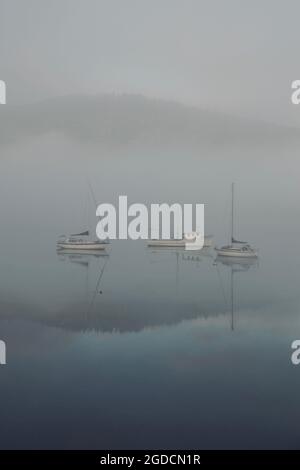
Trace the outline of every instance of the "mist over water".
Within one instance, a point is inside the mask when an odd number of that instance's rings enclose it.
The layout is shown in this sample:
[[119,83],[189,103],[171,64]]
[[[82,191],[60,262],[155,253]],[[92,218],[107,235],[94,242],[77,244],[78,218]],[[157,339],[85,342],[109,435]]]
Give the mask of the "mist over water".
[[[103,449],[103,453],[115,449],[213,449],[298,449],[300,368],[291,363],[291,343],[300,336],[299,258],[299,106],[291,104],[292,82],[300,78],[297,51],[299,40],[299,2],[216,0],[125,0],[0,0],[0,79],[6,83],[6,105],[0,105],[0,340],[6,343],[6,365],[0,365],[0,449]],[[199,252],[148,248],[146,241],[112,241],[105,252],[57,252],[57,237],[89,230],[95,235],[96,219],[90,184],[98,203],[118,204],[119,195],[127,195],[129,203],[205,203],[205,234],[213,234],[213,246]],[[235,183],[234,236],[259,250],[258,260],[217,260],[215,248],[230,243],[231,183]]]
[[[298,138],[277,141],[270,136],[261,140],[236,140],[232,137],[224,143],[203,140],[197,144],[181,139],[181,144],[152,139],[111,143],[51,130],[17,137],[1,145],[0,202],[1,226],[0,314],[1,338],[7,342],[7,366],[0,372],[1,406],[0,417],[4,432],[1,439],[1,448],[233,448],[297,447],[298,443],[298,389],[300,382],[298,370],[290,363],[291,343],[299,330],[299,303],[297,242],[299,231],[298,202]],[[214,243],[219,246],[229,241],[230,215],[230,183],[236,182],[235,229],[237,238],[247,240],[260,250],[258,263],[239,265],[216,263],[214,249],[205,249],[199,253],[150,249],[141,241],[113,241],[105,255],[56,254],[56,236],[86,229],[88,202],[90,224],[96,223],[95,210],[86,179],[91,181],[98,202],[117,203],[119,195],[127,195],[129,203],[190,202],[205,203],[205,232],[214,234]],[[233,312],[230,296],[233,281]]]

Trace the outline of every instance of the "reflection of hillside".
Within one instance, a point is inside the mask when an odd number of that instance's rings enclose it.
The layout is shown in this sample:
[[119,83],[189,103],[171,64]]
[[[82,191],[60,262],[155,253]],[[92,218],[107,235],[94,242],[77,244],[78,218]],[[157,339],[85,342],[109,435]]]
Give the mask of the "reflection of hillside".
[[[109,260],[108,256],[98,256],[76,253],[60,253],[58,259],[65,267],[74,266],[76,271],[67,271],[62,280],[75,286],[73,278],[70,274],[77,271],[82,272],[82,280],[80,286],[85,292],[76,297],[78,285],[73,294],[69,290],[67,296],[62,298],[63,306],[52,306],[47,302],[41,305],[31,304],[29,299],[13,300],[2,296],[0,307],[0,317],[9,319],[14,318],[36,322],[49,326],[76,332],[117,332],[121,333],[132,332],[138,332],[148,328],[158,328],[164,326],[170,326],[199,318],[209,318],[221,315],[228,315],[228,304],[223,298],[214,277],[206,281],[206,270],[197,273],[197,281],[191,291],[182,298],[178,288],[185,273],[180,274],[179,263],[193,267],[194,262],[201,264],[201,257],[197,254],[168,253],[167,258],[159,255],[154,256],[156,261],[161,261],[157,265],[157,274],[170,255],[174,260],[174,265],[169,273],[170,278],[174,280],[174,289],[166,296],[161,297],[161,291],[156,291],[157,279],[148,285],[142,297],[138,297],[135,291],[123,293],[113,279],[112,284],[108,284],[103,288],[101,282],[106,272],[105,268]],[[249,269],[249,262],[241,267],[236,265],[236,259],[232,267],[230,259],[226,259],[224,269],[229,265],[234,271]],[[90,275],[90,283],[85,283]],[[61,295],[61,291],[57,289],[57,294]],[[57,297],[54,291],[53,298]],[[90,269],[94,266],[97,270]],[[139,271],[136,275],[138,280]]]
[[211,312],[210,315],[201,313],[196,305],[192,304],[180,304],[173,302],[163,303],[155,302],[146,304],[143,302],[132,302],[127,305],[107,303],[102,303],[98,310],[88,314],[82,311],[66,311],[43,318],[43,322],[49,325],[63,328],[75,331],[86,331],[117,332],[121,333],[130,332],[137,332],[148,328],[152,328],[175,325],[185,321],[192,320],[200,317],[213,316],[217,316],[216,312]]
[[0,304],[0,317],[5,318],[20,318],[71,331],[78,331],[115,332],[123,333],[128,332],[138,332],[148,328],[152,328],[175,325],[181,322],[195,319],[199,317],[206,318],[212,316],[214,317],[226,313],[226,309],[220,312],[216,312],[215,310],[202,312],[199,306],[194,303],[163,302],[154,302],[130,301],[130,303],[124,304],[108,302],[103,301],[91,312],[87,313],[87,307],[84,303],[71,305],[67,308],[63,310],[50,312],[34,306],[5,302],[5,308]]

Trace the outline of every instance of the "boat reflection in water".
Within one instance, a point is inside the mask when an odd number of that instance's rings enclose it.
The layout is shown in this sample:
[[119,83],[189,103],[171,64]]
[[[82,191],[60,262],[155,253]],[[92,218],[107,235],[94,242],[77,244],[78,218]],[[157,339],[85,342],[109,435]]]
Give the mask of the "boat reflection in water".
[[[234,278],[237,272],[246,271],[258,263],[254,260],[244,259],[218,259],[217,270],[214,264],[213,251],[203,249],[199,253],[176,249],[166,249],[150,250],[141,245],[126,242],[115,245],[113,252],[98,251],[58,250],[54,264],[49,263],[47,290],[45,294],[42,289],[44,285],[40,275],[41,270],[38,265],[36,272],[32,270],[28,279],[28,297],[35,294],[30,290],[33,285],[40,285],[40,297],[31,302],[21,300],[18,305],[16,290],[14,304],[7,304],[4,311],[11,317],[26,319],[48,326],[73,332],[122,334],[133,333],[156,329],[158,331],[188,322],[199,321],[199,325],[208,319],[222,322],[228,313],[228,303],[218,288],[218,280],[219,267],[224,275],[229,266],[232,277],[232,292],[234,288]],[[251,303],[251,298],[245,301],[244,305],[248,308]],[[234,309],[233,294],[232,296],[232,318]]]
[[84,266],[88,267],[92,259],[105,258],[110,255],[106,252],[101,252],[97,250],[91,250],[87,251],[83,250],[82,251],[78,250],[75,251],[71,249],[72,250],[62,249],[64,250],[58,249],[57,251],[58,259],[61,261],[65,261],[73,263],[77,263]]
[[[208,314],[215,315],[216,309],[212,305],[210,313],[210,285],[213,292],[212,282],[215,278],[212,266],[212,251],[203,249],[198,253],[172,248],[152,250],[142,248],[139,259],[131,258],[136,251],[128,252],[121,247],[119,253],[117,246],[113,253],[108,256],[101,252],[58,251],[57,255],[59,260],[65,264],[64,269],[60,272],[65,284],[70,284],[70,292],[66,298],[72,299],[72,289],[78,295],[76,302],[69,302],[62,308],[53,313],[42,316],[44,323],[73,331],[90,331],[116,333],[138,332],[143,330],[179,324],[184,320],[194,320],[200,317],[206,318]],[[68,270],[66,263],[75,264],[86,268],[86,283],[76,270]],[[200,263],[205,279],[201,277],[201,281],[191,273]],[[199,293],[199,281],[203,289],[203,293]],[[223,310],[222,314],[226,313],[223,302],[220,306]],[[208,277],[205,270],[209,270]]]
[[[218,255],[215,260],[214,265],[218,268],[219,265],[223,265],[230,268],[230,298],[231,320],[231,330],[234,331],[235,309],[235,291],[234,280],[236,273],[245,272],[252,268],[258,268],[258,258],[253,257],[245,258],[232,257],[226,256],[227,257]],[[222,279],[221,281],[224,297],[226,302],[225,292],[223,288]],[[220,277],[220,274],[218,269],[218,273]]]
[[[192,250],[190,251],[185,249],[185,247],[166,246],[164,247],[150,247],[149,244],[147,248],[151,263],[165,263],[167,258],[173,255],[177,261],[174,264],[174,268],[175,290],[176,294],[179,294],[180,275],[181,267],[183,264],[191,264],[196,267],[200,267],[204,260],[213,259],[213,250],[209,247],[204,247],[200,250]],[[184,273],[181,277],[182,282],[184,279]]]
[[[84,331],[93,329],[93,321],[91,314],[97,295],[103,293],[101,289],[101,283],[109,257],[109,253],[105,251],[93,250],[76,250],[58,249],[57,252],[58,260],[62,262],[67,262],[81,266],[86,269],[85,294],[85,301],[83,306],[79,309],[74,309],[73,313],[70,317],[69,311],[65,312],[61,312],[59,316],[54,317],[55,321],[61,321],[61,326],[71,330],[79,330]],[[97,263],[97,268],[96,283],[95,280],[95,276],[89,274],[93,261]],[[92,282],[90,279],[91,276]]]

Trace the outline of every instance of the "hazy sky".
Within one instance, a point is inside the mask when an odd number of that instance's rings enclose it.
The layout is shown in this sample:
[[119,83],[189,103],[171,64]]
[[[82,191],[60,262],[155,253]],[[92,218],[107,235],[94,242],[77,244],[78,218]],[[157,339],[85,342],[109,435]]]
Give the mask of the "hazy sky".
[[300,68],[298,59],[300,1],[265,0],[70,0],[0,0],[0,79],[7,81],[8,103],[20,103],[39,100],[52,96],[68,94],[114,92],[118,93],[127,92],[174,100],[203,107],[279,122],[300,125],[300,106],[292,105],[290,101],[292,79],[300,79]]

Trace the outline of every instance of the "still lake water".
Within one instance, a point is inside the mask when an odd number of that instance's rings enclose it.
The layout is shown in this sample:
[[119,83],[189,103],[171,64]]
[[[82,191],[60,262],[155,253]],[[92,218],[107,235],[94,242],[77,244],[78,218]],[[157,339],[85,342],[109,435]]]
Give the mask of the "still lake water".
[[[280,189],[275,178],[273,186],[268,185],[270,168],[266,162],[257,181],[254,200],[248,202],[243,195],[249,188],[240,174],[240,226],[259,249],[260,255],[257,263],[242,266],[216,263],[214,249],[198,253],[147,249],[144,242],[118,241],[111,243],[107,256],[56,254],[55,244],[60,228],[47,226],[47,217],[31,226],[23,223],[21,233],[3,223],[0,250],[0,337],[7,342],[7,365],[0,368],[0,398],[1,448],[96,448],[100,449],[133,448],[187,449],[222,448],[298,448],[300,440],[299,421],[300,366],[291,365],[291,342],[300,337],[299,244],[299,224],[295,198],[298,188],[292,169],[292,185],[285,181]],[[226,242],[228,223],[225,230],[223,217],[211,227],[217,243]],[[215,199],[219,201],[224,188],[228,189],[233,173],[229,170]],[[3,216],[5,221],[24,201],[17,196],[16,203],[10,201],[10,212]],[[272,209],[279,190],[277,206],[289,208],[279,216]],[[208,190],[208,220],[214,219],[209,210],[214,201],[213,192]],[[37,209],[33,198],[25,193],[25,201],[30,201],[33,213]],[[222,178],[221,174],[209,179],[208,186]],[[9,188],[1,204],[2,210],[9,199]],[[256,193],[262,202],[256,213]],[[233,282],[233,314],[231,302],[231,282]],[[39,194],[44,194],[40,179]],[[197,202],[205,202],[201,193]],[[15,229],[18,223],[10,219]],[[206,189],[203,176],[203,195]],[[55,205],[59,217],[63,217]]]

